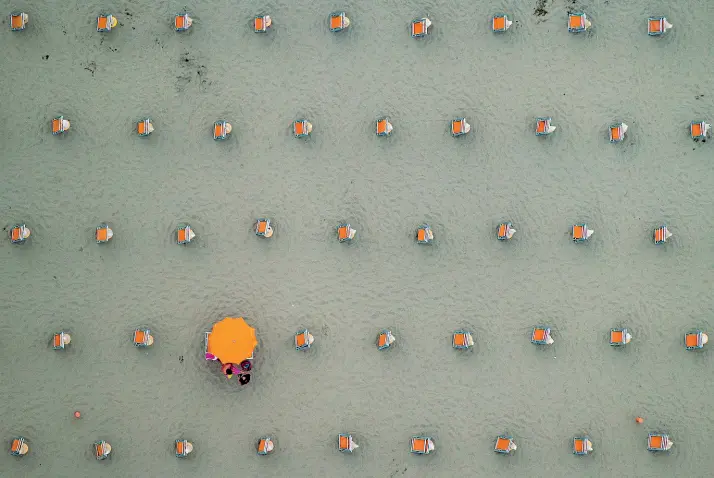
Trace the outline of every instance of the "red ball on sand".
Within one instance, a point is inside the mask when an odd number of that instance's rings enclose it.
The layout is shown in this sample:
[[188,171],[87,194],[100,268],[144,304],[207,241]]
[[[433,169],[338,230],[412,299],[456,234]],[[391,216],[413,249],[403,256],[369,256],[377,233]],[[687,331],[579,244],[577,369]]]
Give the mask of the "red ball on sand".
[[81,412],[79,411],[75,411],[74,413],[74,417],[79,419],[80,417],[81,419]]

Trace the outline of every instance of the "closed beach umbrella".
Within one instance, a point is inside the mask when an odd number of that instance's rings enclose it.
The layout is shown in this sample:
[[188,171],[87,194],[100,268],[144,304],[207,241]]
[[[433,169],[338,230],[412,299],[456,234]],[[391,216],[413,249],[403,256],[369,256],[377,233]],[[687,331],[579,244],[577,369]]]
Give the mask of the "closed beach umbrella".
[[239,363],[252,356],[254,349],[257,345],[257,341],[254,328],[250,327],[243,318],[235,318],[227,317],[214,325],[211,333],[208,339],[207,352],[214,355],[223,363]]

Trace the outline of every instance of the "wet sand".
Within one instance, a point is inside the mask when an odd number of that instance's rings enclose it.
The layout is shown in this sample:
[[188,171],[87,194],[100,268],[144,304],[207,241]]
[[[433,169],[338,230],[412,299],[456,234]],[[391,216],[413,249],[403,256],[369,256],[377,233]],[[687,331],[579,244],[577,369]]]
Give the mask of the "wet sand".
[[[1,11],[26,10],[32,24],[22,33],[0,30],[3,46],[1,85],[6,96],[0,123],[4,187],[0,192],[2,225],[25,221],[34,234],[24,247],[0,241],[3,319],[0,323],[2,440],[21,434],[30,440],[30,455],[19,459],[0,453],[0,469],[13,476],[283,476],[436,477],[709,476],[714,460],[710,452],[712,351],[686,352],[682,334],[693,327],[714,333],[710,292],[714,246],[712,144],[693,143],[686,132],[690,120],[713,119],[712,64],[708,59],[714,4],[705,1],[545,2],[546,15],[534,15],[538,2],[373,2],[277,2],[52,3],[4,2]],[[226,315],[243,317],[259,331],[254,378],[242,389],[203,358],[203,332]],[[566,11],[580,7],[591,17],[595,27],[587,36],[567,33]],[[676,445],[669,454],[653,455],[645,451],[648,431],[667,431]],[[410,435],[432,434],[438,450],[427,458],[409,455]],[[646,16],[664,13],[675,28],[661,39],[646,36]],[[472,330],[477,346],[465,354],[451,349],[450,334],[459,327]],[[533,325],[551,325],[556,345],[543,350],[528,343]],[[142,324],[154,330],[156,344],[146,352],[131,345],[131,331]],[[409,37],[409,21],[425,14],[434,22],[432,35],[420,41]],[[188,248],[173,245],[171,233],[180,222],[190,223],[199,236]],[[504,36],[490,33],[489,18],[497,10],[512,13],[515,24]],[[628,326],[635,339],[621,351],[607,345],[610,327]],[[595,452],[586,458],[571,455],[571,437],[586,433],[594,440]],[[353,24],[337,36],[326,29],[329,12],[345,9]],[[510,458],[493,453],[494,438],[503,432],[513,435],[519,447]],[[567,228],[584,221],[596,231],[589,244],[572,244]],[[172,31],[172,16],[186,6],[196,22],[186,35]],[[307,326],[317,339],[308,353],[294,351],[292,334]],[[303,116],[314,124],[313,136],[304,142],[291,136],[290,122]],[[277,233],[267,242],[251,232],[256,217],[272,217]],[[94,31],[97,13],[116,13],[121,26],[107,35]],[[337,244],[334,227],[347,220],[359,231],[353,245]],[[213,142],[210,126],[218,119],[229,120],[235,128],[229,141]],[[277,452],[267,458],[255,455],[255,440],[267,433],[276,437]],[[551,116],[558,130],[548,139],[533,136],[536,116]],[[72,130],[62,138],[50,135],[49,120],[60,113],[72,121]],[[71,348],[57,353],[48,346],[52,333],[62,329],[72,332]],[[274,25],[267,35],[254,34],[249,25],[254,14],[270,13]],[[625,143],[611,145],[606,127],[616,120],[630,125]],[[467,137],[451,138],[449,120],[466,115],[474,130]],[[100,438],[113,444],[112,460],[96,463],[90,444]],[[361,447],[351,455],[336,452],[339,432],[351,432]],[[173,441],[182,436],[193,442],[196,449],[187,461],[174,458]],[[415,228],[427,221],[437,237],[431,247],[414,244]],[[393,350],[377,352],[376,333],[387,326],[398,338]],[[665,222],[675,235],[663,248],[652,245],[652,228]],[[94,244],[93,229],[105,220],[116,231],[111,244]],[[508,219],[519,232],[509,244],[495,241],[495,227]],[[148,138],[136,137],[134,121],[150,115],[157,130]],[[374,121],[386,114],[395,126],[391,138],[376,138]]]

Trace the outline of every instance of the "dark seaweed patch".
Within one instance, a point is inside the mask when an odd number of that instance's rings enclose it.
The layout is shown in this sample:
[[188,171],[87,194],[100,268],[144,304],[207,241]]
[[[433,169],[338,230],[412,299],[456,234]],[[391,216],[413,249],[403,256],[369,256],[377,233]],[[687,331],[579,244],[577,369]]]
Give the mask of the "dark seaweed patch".
[[534,11],[534,15],[539,16],[544,16],[549,12],[545,9],[547,2],[547,0],[537,0],[535,9]]

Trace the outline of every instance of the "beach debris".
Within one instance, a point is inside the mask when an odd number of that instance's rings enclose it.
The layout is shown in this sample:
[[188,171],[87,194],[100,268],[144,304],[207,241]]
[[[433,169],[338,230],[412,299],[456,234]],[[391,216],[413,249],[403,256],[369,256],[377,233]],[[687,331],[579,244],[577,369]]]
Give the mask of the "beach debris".
[[544,16],[548,14],[548,12],[545,8],[548,2],[548,0],[538,0],[536,3],[535,9],[534,11],[534,15],[539,16]]

